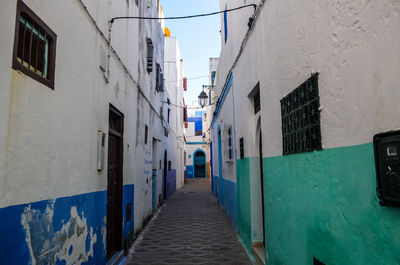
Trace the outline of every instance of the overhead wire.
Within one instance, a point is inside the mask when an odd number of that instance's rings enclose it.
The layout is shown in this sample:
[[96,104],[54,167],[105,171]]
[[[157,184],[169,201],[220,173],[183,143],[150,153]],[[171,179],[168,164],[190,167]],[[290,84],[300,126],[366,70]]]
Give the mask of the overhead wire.
[[[203,106],[205,107],[198,106],[200,107],[186,107],[187,109],[202,109],[209,106],[215,105],[215,103],[207,105]],[[166,103],[166,104],[174,106],[180,108],[186,108],[184,107],[186,106],[183,106],[177,105],[167,101],[163,101],[162,103]]]
[[245,5],[234,8],[208,13],[199,14],[193,15],[183,16],[163,17],[152,17],[132,16],[123,16],[113,17],[109,22],[112,24],[115,20],[126,19],[133,19],[154,20],[171,20],[188,19],[201,17],[217,15],[218,14],[230,12],[249,7],[253,7],[255,11],[257,7],[257,5],[255,4],[247,4],[249,5]]

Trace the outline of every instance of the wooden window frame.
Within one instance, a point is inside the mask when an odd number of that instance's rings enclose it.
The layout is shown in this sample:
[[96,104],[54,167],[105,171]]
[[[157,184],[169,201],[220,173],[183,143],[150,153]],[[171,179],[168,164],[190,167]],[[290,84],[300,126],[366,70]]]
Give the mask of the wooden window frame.
[[[56,53],[56,47],[57,35],[45,24],[43,20],[32,11],[22,0],[17,0],[17,7],[15,25],[14,46],[13,51],[12,68],[21,72],[25,74],[35,80],[45,85],[54,90]],[[17,57],[19,37],[20,23],[20,18],[22,13],[26,14],[40,29],[44,31],[49,39],[48,47],[47,74],[47,78],[44,77],[31,70],[18,61],[18,57]]]

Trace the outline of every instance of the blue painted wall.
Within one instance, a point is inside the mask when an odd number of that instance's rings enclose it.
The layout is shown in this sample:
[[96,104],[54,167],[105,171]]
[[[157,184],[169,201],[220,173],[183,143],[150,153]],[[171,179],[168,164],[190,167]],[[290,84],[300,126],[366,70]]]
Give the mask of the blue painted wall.
[[223,178],[222,179],[222,187],[223,191],[222,198],[222,205],[225,212],[227,213],[231,220],[233,224],[236,231],[237,231],[237,183],[233,181]]
[[189,178],[190,179],[194,178],[194,170],[193,165],[187,165],[186,168],[186,178]]
[[167,198],[169,198],[176,190],[176,170],[171,170],[167,171]]
[[[105,264],[106,260],[106,247],[104,244],[106,235],[107,191],[100,191],[98,192],[89,193],[68,197],[64,197],[53,200],[48,200],[12,206],[0,209],[0,256],[2,265],[29,264],[33,263],[27,240],[31,242],[32,254],[37,264],[66,264],[64,257],[59,258],[59,251],[65,248],[65,244],[71,237],[78,238],[84,234],[87,230],[87,237],[81,239],[85,241],[85,250],[75,250],[70,246],[66,258],[75,251],[81,251],[89,258],[82,264]],[[123,189],[123,214],[124,220],[122,233],[124,238],[133,238],[133,203],[134,185],[126,185]],[[131,203],[131,210],[132,218],[126,223],[126,206]],[[71,216],[71,209],[76,209],[78,217]],[[88,256],[91,248],[93,243],[93,255]],[[80,222],[84,222],[84,226],[79,225]]]
[[[133,184],[131,185],[127,185],[123,186],[123,246],[125,250],[128,250],[134,239],[134,200],[133,202],[134,196],[134,186]],[[130,212],[131,217],[128,221],[127,219],[127,213],[128,209]]]
[[218,181],[219,177],[217,176],[212,175],[212,191],[215,197],[218,198]]
[[188,122],[194,122],[195,124],[195,132],[202,132],[202,126],[203,122],[202,121],[202,117],[190,117],[189,119],[188,117]]

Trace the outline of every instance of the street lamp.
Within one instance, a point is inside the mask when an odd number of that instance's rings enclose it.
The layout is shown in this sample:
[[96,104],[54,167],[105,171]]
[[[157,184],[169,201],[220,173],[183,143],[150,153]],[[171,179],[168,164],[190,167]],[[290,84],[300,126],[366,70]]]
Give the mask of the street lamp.
[[198,101],[200,106],[203,108],[206,104],[208,97],[207,95],[203,90],[198,97]]

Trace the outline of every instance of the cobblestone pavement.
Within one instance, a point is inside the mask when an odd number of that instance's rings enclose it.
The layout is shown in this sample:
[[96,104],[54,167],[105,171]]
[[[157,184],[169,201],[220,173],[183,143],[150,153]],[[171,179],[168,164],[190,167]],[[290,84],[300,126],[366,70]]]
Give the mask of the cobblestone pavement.
[[173,195],[161,209],[158,214],[148,225],[145,229],[142,236],[138,237],[137,241],[131,249],[126,261],[124,265],[133,264],[200,264],[204,265],[215,264],[252,264],[249,259],[243,247],[239,242],[232,225],[229,219],[219,206],[212,194],[209,182],[204,180],[195,180],[187,184]]

